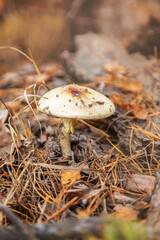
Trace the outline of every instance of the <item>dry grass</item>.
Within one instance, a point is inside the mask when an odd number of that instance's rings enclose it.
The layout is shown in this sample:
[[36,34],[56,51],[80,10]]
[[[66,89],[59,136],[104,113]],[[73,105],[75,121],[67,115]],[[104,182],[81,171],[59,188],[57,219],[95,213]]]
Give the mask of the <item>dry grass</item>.
[[[17,47],[18,48],[25,52],[28,48],[31,49],[33,55],[37,63],[43,62],[47,59],[56,58],[59,53],[68,46],[68,36],[69,38],[66,22],[64,15],[65,13],[60,9],[56,10],[52,9],[51,10],[47,9],[43,10],[40,9],[36,11],[35,9],[30,8],[27,8],[5,15],[4,21],[0,23],[0,29],[1,27],[0,36],[0,44],[1,46],[5,45]],[[14,61],[16,62],[22,60],[21,56],[17,56],[15,52],[10,53],[4,52],[6,53],[1,52],[1,60],[10,62],[11,66],[14,65]],[[9,59],[13,59],[11,63]]]

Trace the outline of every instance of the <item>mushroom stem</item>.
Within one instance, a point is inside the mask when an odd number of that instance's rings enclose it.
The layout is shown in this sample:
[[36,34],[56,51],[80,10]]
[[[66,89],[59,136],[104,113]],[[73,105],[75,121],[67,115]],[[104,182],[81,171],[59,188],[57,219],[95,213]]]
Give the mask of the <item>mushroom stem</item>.
[[63,118],[62,121],[63,127],[62,125],[60,137],[60,142],[62,154],[63,157],[66,157],[71,156],[71,152],[70,139],[70,133],[73,133],[74,131],[74,127],[76,123],[76,120],[74,119]]
[[62,154],[63,157],[67,157],[71,155],[71,151],[70,140],[70,133],[66,132],[65,128],[64,127],[63,125],[61,130],[60,137],[60,142]]

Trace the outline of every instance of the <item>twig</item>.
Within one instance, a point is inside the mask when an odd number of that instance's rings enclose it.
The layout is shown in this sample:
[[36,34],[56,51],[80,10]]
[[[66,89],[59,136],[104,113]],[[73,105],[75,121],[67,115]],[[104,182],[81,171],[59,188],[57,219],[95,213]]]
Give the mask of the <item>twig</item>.
[[10,239],[10,240],[14,239],[21,240],[19,239],[30,240],[36,240],[35,235],[34,237],[31,230],[29,230],[28,226],[23,224],[18,217],[5,206],[1,204],[0,205],[0,211],[4,213],[3,214],[7,215],[6,216],[11,222],[14,226],[15,227],[9,228],[0,228],[0,238],[1,240],[5,240]]

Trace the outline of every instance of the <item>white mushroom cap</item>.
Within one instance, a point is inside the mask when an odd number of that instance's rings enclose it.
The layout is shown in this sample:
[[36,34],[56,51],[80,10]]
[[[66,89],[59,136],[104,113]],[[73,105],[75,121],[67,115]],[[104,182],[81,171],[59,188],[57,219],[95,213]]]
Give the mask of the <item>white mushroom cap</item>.
[[98,119],[105,118],[111,115],[115,112],[115,107],[111,100],[102,94],[90,88],[81,86],[75,84],[72,84],[56,88],[49,91],[41,97],[38,103],[38,110],[47,114],[50,115],[63,118],[82,119]]

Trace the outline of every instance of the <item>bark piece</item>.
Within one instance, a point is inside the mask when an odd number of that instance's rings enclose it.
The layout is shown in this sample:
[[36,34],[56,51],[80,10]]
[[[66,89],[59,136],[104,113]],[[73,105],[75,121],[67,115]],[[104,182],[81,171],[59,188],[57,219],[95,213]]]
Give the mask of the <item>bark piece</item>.
[[157,235],[159,236],[158,239],[160,239],[160,173],[160,169],[159,172],[157,174],[153,191],[151,195],[151,206],[148,212],[147,220],[147,224],[150,229],[153,228],[155,229],[158,234]]
[[155,177],[146,175],[135,174],[131,176],[133,177],[131,178],[129,178],[127,182],[126,189],[129,190],[137,192],[145,192],[149,193],[153,190],[155,179]]

